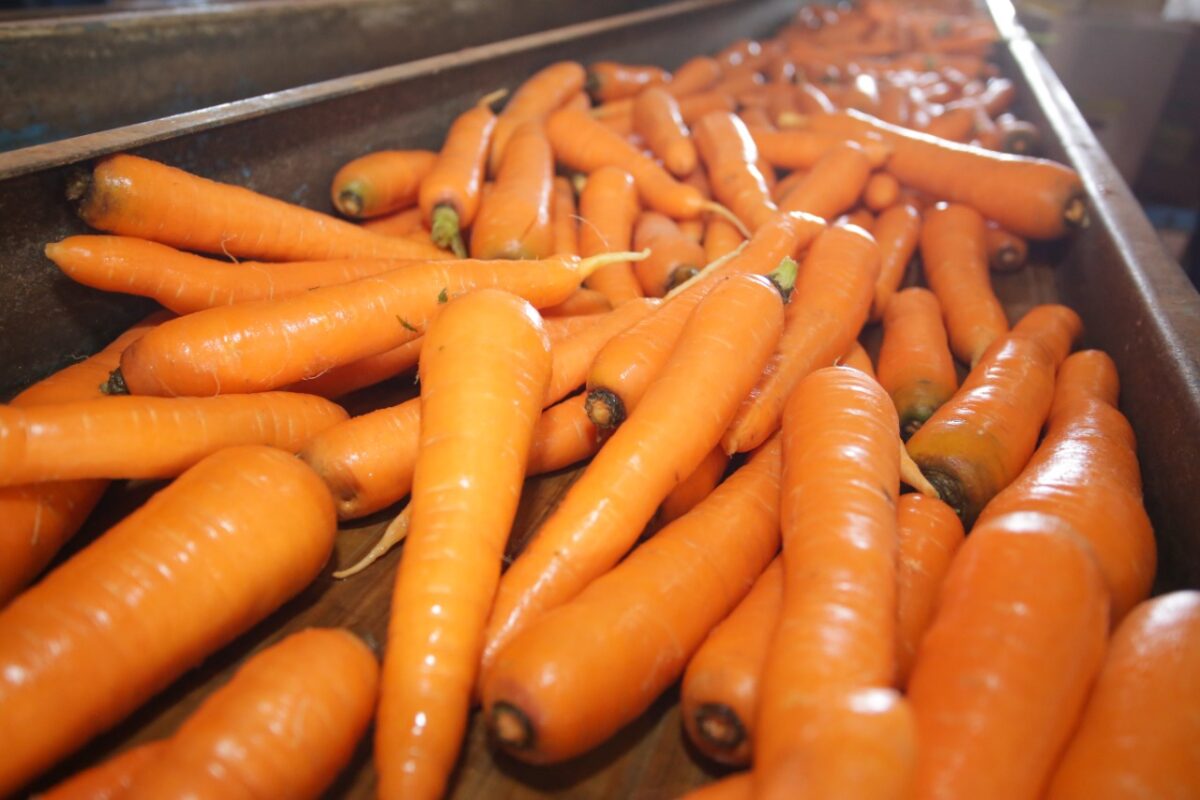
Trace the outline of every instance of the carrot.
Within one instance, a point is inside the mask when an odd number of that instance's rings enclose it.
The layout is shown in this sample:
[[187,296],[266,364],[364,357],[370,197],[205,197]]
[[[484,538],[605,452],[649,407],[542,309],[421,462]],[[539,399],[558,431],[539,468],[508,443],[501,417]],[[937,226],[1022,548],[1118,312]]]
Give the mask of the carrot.
[[706,263],[710,263],[731,253],[746,240],[737,228],[724,219],[716,216],[709,218],[705,226],[703,243]]
[[698,151],[707,171],[714,197],[754,230],[771,221],[778,213],[765,180],[757,165],[758,155],[756,147],[744,123],[733,114],[722,112],[714,112],[704,117],[693,126],[693,133]]
[[[531,763],[557,762],[579,754],[599,744],[637,716],[677,678],[710,629],[733,608],[752,585],[778,547],[779,444],[771,443],[690,512],[660,531],[613,570],[597,578],[572,600],[546,613],[510,641],[485,674],[482,689],[484,713],[496,742],[518,758]],[[608,631],[605,637],[590,636],[587,631]]]
[[78,773],[57,784],[50,790],[36,796],[41,800],[114,800],[125,797],[138,771],[157,757],[162,748],[162,741],[153,741],[128,749],[96,766]]
[[309,629],[294,634],[258,653],[241,666],[230,681],[210,695],[170,738],[161,743],[155,758],[136,772],[126,798],[199,797],[263,797],[318,798],[349,760],[374,711],[379,671],[375,656],[357,637],[341,629]]
[[[580,210],[582,221],[579,238],[580,254],[592,256],[616,250],[629,250],[633,235],[633,228],[639,213],[638,199],[633,177],[626,171],[613,167],[603,167],[590,175],[587,183],[580,197]],[[601,267],[586,280],[587,287],[600,292],[616,307],[643,294],[632,264],[628,262],[614,262]]]
[[899,198],[900,189],[899,182],[888,173],[879,172],[871,175],[867,182],[863,195],[863,202],[871,210],[878,213],[895,204]]
[[528,122],[542,123],[548,114],[563,106],[575,96],[580,96],[586,77],[583,67],[574,61],[561,61],[546,66],[527,79],[513,94],[497,117],[492,137],[489,159],[489,172],[496,175],[499,171],[510,140],[522,124]]
[[830,151],[817,162],[804,180],[781,201],[780,208],[789,211],[802,211],[830,219],[855,206],[871,173],[869,159],[861,146],[855,142],[847,141]]
[[1120,797],[1186,798],[1200,795],[1200,776],[1194,766],[1200,762],[1200,682],[1200,592],[1178,591],[1141,603],[1123,620],[1111,638],[1105,660],[1075,733],[1052,777],[1046,795],[1049,800],[1113,800]]
[[[54,481],[53,482],[0,488],[0,519],[4,519],[5,533],[0,538],[0,608],[46,566],[57,551],[81,526],[106,489],[108,482],[101,480]],[[160,311],[131,327],[98,353],[81,362],[67,367],[26,388],[10,401],[12,409],[97,398],[102,396],[100,389],[107,373],[117,365],[120,354],[128,345],[170,315]]]
[[153,240],[173,247],[241,258],[287,261],[365,258],[442,258],[438,250],[402,239],[381,236],[344,221],[235,186],[212,181],[155,161],[120,153],[100,160],[91,174],[80,174],[68,183],[67,197],[76,203],[77,214],[90,226],[113,233]]
[[[513,638],[548,611],[576,596],[591,580],[611,568],[628,550],[672,488],[696,468],[716,443],[741,399],[752,383],[778,337],[783,325],[782,298],[777,288],[763,276],[739,273],[722,281],[695,307],[661,373],[624,424],[615,432],[502,578],[488,625],[484,653],[484,673]],[[699,386],[705,387],[703,404],[695,402]],[[778,274],[785,287],[790,281],[785,269]]]
[[1048,775],[1075,725],[1093,679],[1103,658],[1108,619],[1104,583],[1087,547],[1073,530],[1038,513],[1000,515],[976,527],[954,560],[942,586],[937,613],[920,646],[908,690],[920,741],[914,797],[950,797],[1016,800],[1041,797]]
[[376,759],[381,797],[441,797],[464,732],[489,603],[500,575],[501,559],[520,496],[530,444],[551,373],[550,342],[538,316],[526,302],[502,291],[482,290],[453,301],[430,327],[420,366],[422,390],[420,444],[414,471],[411,527],[394,590],[376,736]]
[[720,80],[722,69],[719,63],[713,58],[706,56],[697,56],[686,62],[675,71],[670,81],[665,84],[665,89],[675,97],[680,98],[708,90]]
[[915,493],[901,495],[897,508],[898,553],[897,558],[897,660],[896,685],[901,688],[906,685],[919,644],[934,615],[936,600],[946,573],[964,537],[963,527],[953,510],[938,499]]
[[601,429],[618,426],[634,407],[666,362],[694,308],[717,284],[721,277],[739,273],[760,271],[792,255],[815,236],[822,228],[812,217],[804,215],[779,215],[775,221],[759,229],[744,250],[733,256],[715,272],[700,274],[692,283],[686,284],[656,312],[613,339],[597,355],[588,374],[589,416]]
[[588,67],[585,86],[589,94],[598,102],[607,102],[633,96],[647,88],[670,83],[671,74],[656,66],[629,65],[611,61],[594,62]]
[[[826,155],[840,146],[845,139],[837,135],[805,130],[772,130],[759,127],[751,127],[750,132],[761,155],[775,167],[788,170],[809,170]],[[887,152],[883,145],[877,142],[866,141],[861,143],[871,159],[882,164],[886,157]]]
[[1082,328],[1076,313],[1062,306],[1040,306],[1030,312],[978,362],[954,396],[941,406],[908,441],[908,452],[945,501],[954,508],[968,529],[984,506],[1019,474],[1033,453],[1040,429],[1050,409],[1054,391],[1054,373]]
[[673,220],[655,212],[647,211],[639,215],[633,237],[633,245],[640,250],[649,249],[649,257],[633,266],[635,275],[644,294],[651,297],[662,297],[670,290],[695,275],[706,263],[705,252],[702,246],[684,235]]
[[[449,261],[413,265],[346,284],[319,288],[295,297],[243,303],[200,311],[164,324],[125,351],[121,359],[120,378],[133,394],[202,395],[263,391],[313,377],[330,368],[385,351],[415,339],[448,298],[478,288],[493,286],[517,293],[541,307],[565,301],[593,268],[616,258],[637,258],[632,254],[616,254],[582,261],[569,257],[513,262]],[[113,390],[119,390],[121,382],[113,381]]]
[[579,288],[560,303],[541,309],[542,315],[546,318],[599,314],[613,310],[612,303],[602,294],[591,289]]
[[953,359],[949,351],[939,304],[935,295],[924,288],[912,287],[897,293],[888,305],[883,321],[884,335],[879,358],[879,380],[891,397],[899,415],[901,437],[907,441],[939,407],[953,396],[958,384]]
[[753,800],[753,776],[751,772],[747,771],[730,775],[704,785],[687,793],[680,800]]
[[404,267],[414,262],[390,259],[365,259],[330,261],[294,262],[283,264],[247,262],[232,264],[181,252],[165,245],[133,237],[84,235],[71,237],[44,246],[45,255],[76,282],[102,290],[150,297],[174,312],[182,314],[233,303],[297,295],[318,287],[336,285]]
[[332,368],[316,376],[283,387],[284,391],[306,393],[329,399],[335,399],[407,372],[417,365],[423,341],[422,337],[378,354]]
[[1112,596],[1111,620],[1115,626],[1134,605],[1148,597],[1155,576],[1156,552],[1152,526],[1144,508],[1133,431],[1116,406],[1118,381],[1113,361],[1100,351],[1084,351],[1068,357],[1060,367],[1045,437],[1023,471],[984,508],[980,521],[1013,511],[1035,511],[1063,521],[1089,542]]
[[857,370],[873,378],[876,377],[870,356],[858,341],[854,340],[845,352],[837,359],[836,364]]
[[755,165],[762,176],[768,192],[768,199],[772,199],[778,182],[778,176],[774,167],[759,154],[757,159]]
[[658,521],[663,524],[669,523],[689,512],[693,508],[711,494],[723,477],[729,460],[728,456],[718,445],[708,454],[695,470],[686,477],[669,493],[660,506],[658,513]]
[[798,84],[796,94],[796,100],[802,112],[809,114],[835,113],[836,107],[827,94],[817,85],[810,81],[805,81]]
[[764,107],[756,106],[748,106],[739,100],[742,107],[737,116],[742,121],[745,126],[754,128],[767,129],[771,128],[773,124],[770,116]]
[[738,766],[749,765],[754,748],[760,679],[782,603],[783,593],[783,562],[777,557],[759,577],[751,590],[726,618],[712,630],[690,661],[684,674],[681,691],[681,714],[685,730],[692,743],[705,755],[723,764]]
[[[389,506],[409,492],[418,449],[421,415],[419,398],[398,405],[370,412],[333,427],[309,440],[299,454],[326,482],[334,496],[341,519],[357,518]],[[655,300],[638,300],[623,305],[620,309],[594,318],[594,323],[576,333],[558,337],[551,333],[554,348],[553,369],[544,405],[556,402],[583,382],[588,366],[595,354],[608,340],[650,313],[657,305]],[[566,464],[547,468],[556,469]]]
[[952,351],[961,361],[974,366],[992,342],[1007,333],[1008,323],[1002,306],[992,290],[988,274],[984,221],[977,212],[967,206],[939,204],[924,215],[920,238],[922,266],[927,281],[940,303]]
[[473,222],[480,205],[483,177],[496,118],[489,106],[505,94],[502,90],[485,96],[472,108],[460,115],[449,128],[443,146],[431,171],[420,184],[419,201],[425,223],[430,227],[434,243],[439,247],[451,250],[460,258],[465,257],[466,250],[460,233]]
[[921,230],[921,216],[916,207],[906,202],[898,202],[879,215],[872,229],[872,233],[880,248],[880,272],[876,284],[870,319],[874,322],[881,321],[893,296],[903,279],[916,248]]
[[886,167],[901,183],[952,202],[966,204],[1016,234],[1033,239],[1052,239],[1061,237],[1086,224],[1087,214],[1084,189],[1075,170],[1048,160],[1001,154],[943,140],[882,122],[855,111],[809,118],[812,128],[858,137],[867,132],[879,133],[893,150]]
[[764,666],[754,754],[755,794],[763,798],[794,797],[801,785],[814,796],[883,798],[906,797],[914,748],[912,725],[904,700],[881,687],[891,686],[895,669],[895,557],[897,546],[895,506],[899,492],[899,443],[895,410],[876,380],[855,370],[835,367],[818,370],[803,380],[787,402],[782,433],[784,466],[780,506],[783,547],[784,591],[780,615]]
[[362,228],[377,234],[388,236],[407,236],[413,234],[424,233],[422,213],[418,206],[375,218],[366,220],[361,224]]
[[923,127],[921,132],[948,141],[962,143],[969,141],[975,135],[975,123],[976,115],[972,105],[950,105],[945,106],[942,113],[934,117]]
[[753,391],[744,400],[722,440],[727,453],[745,452],[758,446],[778,428],[788,396],[806,375],[814,370],[830,365],[847,350],[866,320],[871,294],[878,272],[878,248],[870,237],[852,228],[834,228],[823,231],[811,247],[801,269],[795,297],[788,307],[783,337]]
[[553,254],[558,255],[574,256],[579,254],[578,243],[578,224],[574,191],[569,181],[562,177],[555,177],[553,181],[552,196]]
[[691,125],[709,113],[720,111],[729,112],[735,111],[738,105],[733,96],[725,91],[711,90],[685,96],[679,99],[679,108],[681,117],[686,124]]
[[271,393],[252,396],[199,398],[109,397],[21,408],[0,405],[0,487],[44,481],[108,478],[159,478],[177,475],[213,452],[235,445],[262,444],[295,451],[315,434],[348,418],[344,410],[325,399],[301,394]]
[[423,150],[390,150],[371,153],[353,160],[345,165],[336,173],[331,186],[331,196],[334,207],[342,214],[352,217],[377,217],[416,205],[420,184],[432,169],[437,158],[434,152]]
[[988,257],[988,264],[993,271],[1006,272],[1019,270],[1025,265],[1028,253],[1028,245],[1024,239],[1001,228],[992,221],[986,221],[985,238]]
[[539,121],[527,121],[514,130],[505,150],[493,189],[481,202],[471,232],[470,247],[473,258],[537,259],[549,257],[554,251],[555,235],[551,218],[554,170],[553,155]]
[[318,477],[291,455],[265,446],[225,449],[205,459],[108,532],[14,600],[0,615],[0,714],[9,730],[22,732],[6,738],[6,751],[0,767],[0,792],[9,793],[96,734],[112,726],[201,659],[261,619],[314,579],[331,552],[336,520],[332,502]]
[[839,226],[855,226],[870,234],[874,226],[875,218],[873,214],[865,207],[859,206],[852,211],[842,215],[834,221],[834,225]]
[[1004,152],[1023,156],[1027,156],[1038,151],[1041,146],[1041,139],[1039,129],[1030,122],[1013,118],[1009,115],[1004,115],[996,122],[1000,141],[1000,149]]
[[662,162],[666,169],[678,178],[684,178],[694,171],[697,163],[696,149],[680,114],[677,101],[665,88],[653,87],[638,93],[633,104],[633,129],[645,142],[648,147]]
[[790,172],[776,184],[772,191],[772,197],[777,203],[801,182],[805,179],[808,173],[807,169],[797,169]]

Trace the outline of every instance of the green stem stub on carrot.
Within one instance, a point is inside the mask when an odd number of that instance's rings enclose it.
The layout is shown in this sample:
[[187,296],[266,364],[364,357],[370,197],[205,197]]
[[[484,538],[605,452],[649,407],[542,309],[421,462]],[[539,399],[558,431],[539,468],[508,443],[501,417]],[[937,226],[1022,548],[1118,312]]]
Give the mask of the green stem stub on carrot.
[[461,236],[460,219],[458,213],[454,208],[448,205],[439,205],[433,209],[431,220],[431,238],[435,245],[444,249],[450,249],[458,258],[466,258],[467,252]]
[[787,256],[780,263],[776,269],[767,276],[780,293],[785,303],[789,301],[793,289],[798,275],[798,263],[793,259]]

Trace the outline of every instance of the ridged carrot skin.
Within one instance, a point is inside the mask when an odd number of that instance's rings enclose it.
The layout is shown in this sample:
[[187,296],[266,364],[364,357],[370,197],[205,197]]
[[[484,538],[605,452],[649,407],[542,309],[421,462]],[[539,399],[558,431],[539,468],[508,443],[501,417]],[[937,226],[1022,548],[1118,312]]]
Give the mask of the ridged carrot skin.
[[552,204],[554,169],[553,155],[540,123],[530,120],[517,127],[509,141],[492,189],[482,200],[471,230],[470,251],[473,258],[488,259],[538,259],[550,257],[554,251],[554,232],[552,222]]
[[815,370],[830,365],[845,352],[857,336],[866,319],[878,270],[878,249],[871,237],[854,228],[834,227],[823,231],[813,244],[802,266],[793,299],[788,305],[783,337],[754,389],[743,400],[737,415],[721,440],[728,453],[749,451],[764,442],[779,426],[787,398],[804,377]]
[[1055,372],[1083,328],[1077,314],[1064,306],[1039,306],[1029,312],[1008,335],[997,342],[971,371],[956,394],[933,414],[907,442],[908,452],[947,503],[952,506],[969,529],[984,506],[1017,477],[1032,456],[1042,425],[1049,413],[1055,389]]
[[[547,613],[510,641],[488,670],[482,688],[484,711],[494,738],[515,757],[531,763],[553,763],[578,755],[602,742],[642,712],[680,673],[709,630],[739,602],[778,548],[778,492],[781,461],[779,444],[773,441],[689,513],[664,528],[611,571],[599,577],[573,600]],[[608,631],[605,637],[589,636],[585,631]]]
[[899,415],[902,439],[908,440],[939,407],[953,396],[958,386],[957,375],[948,344],[940,306],[934,293],[919,287],[911,287],[896,294],[889,302],[883,319],[884,335],[879,358],[879,381],[891,397]]
[[[79,529],[106,489],[107,481],[99,480],[55,481],[55,482],[0,488],[0,519],[4,520],[5,533],[0,538],[0,608],[47,565],[59,548]],[[98,353],[79,363],[66,367],[22,391],[9,402],[12,408],[76,401],[101,397],[101,387],[110,371],[117,366],[121,352],[147,330],[171,315],[161,311],[133,326]]]
[[1184,798],[1200,796],[1200,702],[1200,592],[1178,590],[1138,605],[1118,626],[1109,643],[1105,661],[1078,726],[1044,796],[1049,800],[1116,800],[1129,797]]
[[783,596],[783,560],[777,557],[759,577],[750,591],[726,618],[713,629],[689,662],[682,681],[680,705],[684,728],[691,742],[705,755],[723,764],[737,766],[750,764],[754,746],[761,675],[779,615]]
[[599,102],[607,102],[633,96],[645,89],[654,86],[669,83],[671,74],[656,66],[646,65],[629,65],[611,61],[593,62],[587,69],[586,87],[590,95]]
[[347,222],[239,187],[212,181],[154,161],[131,155],[119,154],[101,159],[86,182],[74,183],[68,188],[68,198],[76,201],[78,214],[87,224],[107,232],[148,239],[177,248],[250,259],[285,261],[371,258],[436,259],[446,256],[435,248],[397,238],[378,235]]
[[577,211],[574,191],[568,179],[561,177],[555,177],[553,183],[552,208],[554,240],[553,251],[555,255],[579,256]]
[[652,153],[660,159],[667,170],[678,178],[685,178],[695,170],[697,163],[697,152],[679,110],[678,102],[665,88],[653,87],[640,92],[635,98],[633,104],[633,131],[640,136]]
[[729,457],[720,446],[712,449],[697,468],[680,482],[663,501],[659,509],[657,518],[660,523],[666,524],[684,515],[711,494],[720,482],[727,468]]
[[[778,290],[762,275],[738,274],[721,281],[692,312],[666,364],[632,414],[607,442],[502,579],[488,625],[484,655],[484,673],[512,638],[548,611],[575,597],[591,580],[608,570],[628,551],[670,490],[699,464],[715,444],[776,343],[783,326],[783,302]],[[697,402],[697,387],[706,387],[703,402]]]
[[393,596],[375,741],[375,759],[381,798],[440,798],[461,745],[483,642],[483,632],[524,480],[528,453],[551,373],[551,345],[540,318],[527,302],[499,290],[481,290],[452,302],[430,327],[420,363],[421,395],[420,445],[414,470],[411,525]]
[[648,211],[639,214],[634,231],[633,246],[637,251],[650,250],[650,256],[632,267],[642,290],[648,297],[661,297],[699,272],[707,263],[704,249],[700,244],[684,234],[673,220],[656,212]]
[[0,678],[0,719],[4,720],[5,757],[0,764],[0,789],[5,795],[122,718],[212,652],[260,620],[314,579],[331,553],[337,520],[331,498],[318,477],[293,456],[267,446],[224,449],[198,464],[109,531],[0,611],[0,661],[7,666]]
[[497,117],[491,140],[491,148],[489,158],[489,170],[493,175],[498,173],[509,142],[516,130],[522,123],[530,121],[541,123],[547,115],[561,107],[582,90],[586,77],[584,68],[575,61],[561,61],[547,66],[530,76],[513,94]]
[[921,229],[921,214],[914,206],[906,202],[898,202],[880,214],[870,231],[880,247],[881,259],[880,273],[876,284],[870,319],[874,322],[882,321],[889,302],[903,280],[909,264],[916,249]]
[[989,278],[984,221],[978,213],[967,206],[941,204],[925,212],[920,237],[922,268],[929,287],[936,294],[942,309],[952,350],[959,360],[973,367],[991,343],[1008,331],[1008,323],[1003,307],[993,292]]
[[952,509],[940,500],[917,493],[901,495],[897,508],[898,553],[897,558],[897,665],[896,686],[903,689],[907,683],[919,644],[934,615],[937,598],[947,571],[964,537],[963,525]]
[[903,797],[909,778],[907,753],[913,748],[904,701],[885,691],[884,714],[858,701],[857,695],[891,686],[895,668],[896,553],[897,547],[895,506],[899,493],[899,441],[895,410],[876,380],[852,368],[832,367],[816,371],[803,380],[789,398],[783,420],[784,465],[780,509],[783,545],[784,592],[781,611],[763,671],[754,759],[756,796],[767,798],[795,797],[798,777],[820,797],[857,766],[861,776],[844,787],[841,797]]
[[301,294],[315,288],[341,284],[404,267],[417,262],[393,259],[363,259],[283,263],[243,262],[234,264],[185,253],[165,245],[134,237],[81,235],[46,245],[44,252],[64,273],[79,283],[106,291],[138,295],[151,298],[180,315],[208,308],[255,300],[266,300]]
[[375,710],[379,670],[375,656],[355,635],[341,629],[309,629],[293,634],[249,658],[228,682],[210,695],[159,748],[153,759],[134,774],[131,788],[122,797],[131,800],[172,797],[223,799],[285,797],[301,800],[319,797],[350,759]]
[[871,173],[870,160],[861,145],[851,140],[840,144],[825,154],[812,168],[804,180],[781,200],[780,208],[786,211],[803,211],[830,220],[853,207],[859,199]]
[[1105,353],[1093,350],[1070,355],[1060,366],[1045,436],[1024,470],[984,508],[979,521],[1013,511],[1036,511],[1065,521],[1090,543],[1112,596],[1111,620],[1115,626],[1131,608],[1149,595],[1155,574],[1156,550],[1152,525],[1144,507],[1134,433],[1116,406],[1118,386],[1116,367]]
[[935,619],[921,643],[908,688],[908,698],[916,718],[920,744],[914,797],[937,799],[1032,800],[1043,796],[1048,778],[1076,723],[1103,657],[1108,626],[1108,602],[1104,582],[1086,543],[1060,521],[1035,513],[1015,513],[995,517],[976,527],[960,550],[943,583]]
[[282,392],[245,396],[201,398],[110,397],[29,407],[0,406],[0,486],[62,480],[173,477],[219,449],[240,445],[263,444],[294,452],[314,435],[348,419],[344,409],[320,397]]
[[707,172],[714,198],[729,209],[753,231],[774,219],[778,212],[765,179],[757,165],[758,151],[746,126],[737,116],[726,112],[713,112],[705,116],[693,126],[692,133],[698,152]]
[[163,743],[159,740],[133,747],[89,769],[79,772],[56,785],[46,792],[38,795],[39,800],[118,800],[125,797],[138,771],[157,757]]
[[447,299],[474,289],[492,286],[521,295],[537,306],[552,305],[568,298],[584,275],[578,258],[556,257],[542,261],[488,262],[470,260],[422,263],[339,286],[323,287],[295,297],[244,303],[201,311],[165,324],[127,350],[121,360],[121,373],[131,394],[207,395],[264,391],[313,377],[333,367],[389,350],[417,337]]
[[[634,178],[628,171],[614,167],[602,167],[589,175],[587,183],[579,198],[579,210],[581,218],[579,241],[580,254],[586,257],[613,251],[629,251],[631,246],[634,226],[640,211]],[[605,264],[586,279],[585,286],[605,295],[615,308],[625,302],[642,296],[642,288],[635,275],[633,264],[627,261]]]
[[876,374],[869,354],[858,341],[854,340],[843,354],[836,360],[836,365],[855,369],[875,379]]
[[434,152],[423,150],[402,151],[390,150],[376,152],[357,158],[346,164],[336,173],[331,186],[331,196],[334,207],[345,216],[361,218],[377,217],[416,205],[421,182],[431,171],[438,156]]

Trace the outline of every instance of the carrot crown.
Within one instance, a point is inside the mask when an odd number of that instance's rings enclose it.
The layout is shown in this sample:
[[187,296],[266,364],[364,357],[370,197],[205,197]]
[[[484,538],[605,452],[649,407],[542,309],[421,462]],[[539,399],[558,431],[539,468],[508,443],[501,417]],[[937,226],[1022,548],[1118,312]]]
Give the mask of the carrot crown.
[[767,275],[768,278],[781,294],[785,303],[789,301],[798,273],[798,263],[790,257],[785,257],[773,272]]

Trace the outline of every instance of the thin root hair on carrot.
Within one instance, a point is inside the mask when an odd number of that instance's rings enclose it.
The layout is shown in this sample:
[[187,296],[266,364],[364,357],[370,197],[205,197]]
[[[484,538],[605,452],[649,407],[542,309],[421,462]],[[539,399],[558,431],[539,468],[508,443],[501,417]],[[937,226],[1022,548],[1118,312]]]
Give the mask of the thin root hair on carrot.
[[411,516],[411,502],[394,518],[374,545],[359,561],[347,568],[332,573],[332,577],[339,580],[350,577],[363,571],[385,555],[394,547],[402,542],[408,535]]

